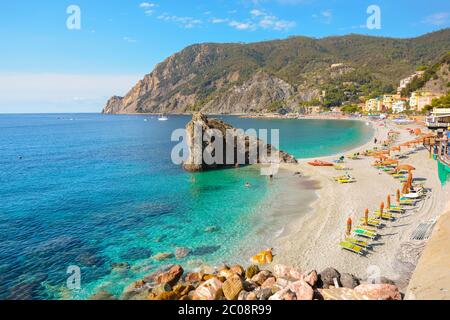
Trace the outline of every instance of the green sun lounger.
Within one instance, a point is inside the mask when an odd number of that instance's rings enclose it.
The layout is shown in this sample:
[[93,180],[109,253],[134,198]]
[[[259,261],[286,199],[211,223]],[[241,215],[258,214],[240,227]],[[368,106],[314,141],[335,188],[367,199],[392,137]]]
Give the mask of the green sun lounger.
[[[382,222],[380,219],[376,218],[372,218],[368,219],[368,226],[379,228],[380,226],[381,228]],[[359,222],[365,223],[365,219],[363,218],[359,220],[361,221]]]
[[400,204],[403,205],[411,205],[415,206],[417,202],[416,200],[412,199],[400,199]]
[[384,220],[393,220],[396,218],[391,214],[393,213],[383,212],[383,213],[381,217],[380,216],[380,210],[376,210],[374,213],[378,219],[379,218],[380,218]]
[[361,227],[354,229],[354,233],[358,236],[359,236],[371,239],[373,240],[373,239],[377,238],[378,234],[377,233],[370,230],[364,229],[366,228],[359,228]]
[[369,249],[371,247],[369,243],[368,245],[368,242],[360,240],[353,238],[346,238],[345,241],[364,248],[367,249]]
[[404,208],[397,206],[389,208],[386,210],[391,213],[402,213],[406,210]]
[[365,252],[363,247],[362,247],[346,241],[341,241],[340,244],[341,248],[352,252],[360,255],[364,255]]
[[369,231],[375,233],[377,232],[377,230],[370,227],[371,226],[360,225],[355,228],[357,229],[361,229]]

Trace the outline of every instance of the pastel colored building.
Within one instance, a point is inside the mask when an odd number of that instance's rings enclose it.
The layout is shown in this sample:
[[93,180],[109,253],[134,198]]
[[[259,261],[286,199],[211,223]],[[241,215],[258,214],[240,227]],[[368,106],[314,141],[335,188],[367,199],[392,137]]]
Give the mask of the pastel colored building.
[[382,108],[382,100],[378,98],[374,98],[376,99],[370,99],[366,101],[364,109],[365,112],[378,112],[383,111]]
[[397,93],[400,94],[403,89],[416,77],[420,77],[423,75],[424,71],[418,71],[416,72],[410,76],[405,78],[401,80],[400,79],[400,84],[398,88],[397,89]]
[[392,108],[393,113],[400,113],[406,111],[406,102],[402,100],[398,100],[393,103]]
[[431,105],[433,99],[439,98],[441,96],[430,92],[425,92],[417,91],[412,93],[409,102],[411,109],[419,112],[423,110],[425,106]]

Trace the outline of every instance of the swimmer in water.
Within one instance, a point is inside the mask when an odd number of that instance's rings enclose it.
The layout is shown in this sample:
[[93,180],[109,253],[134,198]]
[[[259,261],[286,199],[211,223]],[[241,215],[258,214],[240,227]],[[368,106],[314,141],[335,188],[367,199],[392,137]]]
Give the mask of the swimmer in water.
[[245,185],[247,188],[251,187],[251,184],[248,182],[246,182]]

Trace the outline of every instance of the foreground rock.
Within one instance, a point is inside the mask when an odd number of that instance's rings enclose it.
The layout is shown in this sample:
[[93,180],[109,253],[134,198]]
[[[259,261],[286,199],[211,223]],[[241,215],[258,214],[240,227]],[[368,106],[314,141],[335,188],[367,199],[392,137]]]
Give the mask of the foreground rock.
[[[267,164],[273,162],[271,157],[276,155],[276,149],[269,144],[266,144],[261,140],[244,135],[230,125],[220,120],[214,119],[210,119],[205,115],[201,113],[197,113],[192,116],[192,121],[188,123],[186,127],[187,133],[186,139],[189,152],[186,160],[183,164],[184,169],[191,172],[210,170],[258,163]],[[276,162],[287,163],[298,163],[293,156],[279,150],[279,157]],[[222,156],[219,156],[220,152],[215,149],[214,153],[210,152],[214,158],[208,161],[203,157],[205,149],[213,151],[215,146],[223,145]],[[220,133],[220,138],[209,136],[207,135],[211,132],[215,132]],[[232,155],[227,154],[228,150],[234,150]],[[244,142],[241,147],[238,142],[242,139]],[[207,137],[207,141],[203,141],[202,137]],[[256,159],[251,159],[254,153]],[[242,159],[243,163],[239,160]],[[220,139],[220,141],[215,140]]]
[[[224,266],[219,269],[204,267],[200,271],[187,273],[183,276],[184,271],[182,265],[173,265],[148,275],[142,279],[134,282],[124,290],[121,299],[128,300],[246,300],[250,301],[263,300],[401,300],[402,296],[396,286],[388,283],[369,283],[359,284],[359,279],[350,274],[340,272],[332,268],[327,268],[319,274],[314,270],[302,273],[298,269],[280,264],[273,266],[272,270],[261,269],[256,265],[251,265],[245,269],[241,265]],[[106,292],[100,292],[90,298],[101,300],[112,299],[115,298]]]
[[402,298],[400,293],[398,289],[395,285],[387,284],[362,284],[357,287],[354,290],[356,293],[364,296],[371,300],[401,300]]

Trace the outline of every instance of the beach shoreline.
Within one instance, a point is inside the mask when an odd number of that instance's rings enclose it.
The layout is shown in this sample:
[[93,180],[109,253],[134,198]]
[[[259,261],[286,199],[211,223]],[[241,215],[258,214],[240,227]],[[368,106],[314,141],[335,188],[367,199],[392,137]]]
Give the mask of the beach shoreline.
[[[410,241],[409,237],[419,223],[434,219],[442,213],[446,205],[444,200],[449,188],[441,187],[437,174],[437,164],[430,160],[427,151],[423,150],[413,154],[401,163],[410,163],[417,168],[416,173],[427,180],[426,184],[432,191],[426,200],[421,202],[418,208],[409,211],[394,222],[388,222],[381,232],[382,238],[375,243],[374,249],[367,257],[360,257],[350,252],[342,251],[339,247],[339,241],[345,237],[346,220],[350,216],[357,224],[366,207],[372,212],[379,207],[381,202],[385,202],[388,194],[395,200],[395,189],[401,189],[401,185],[391,177],[371,167],[372,158],[364,158],[360,160],[346,160],[347,164],[354,169],[348,173],[357,178],[357,182],[353,184],[340,185],[333,181],[332,176],[341,174],[332,168],[314,167],[305,164],[309,159],[299,159],[299,165],[282,165],[283,169],[302,172],[304,176],[317,182],[321,187],[316,191],[317,199],[311,204],[312,210],[289,223],[282,236],[275,243],[274,247],[277,253],[277,263],[291,265],[305,271],[314,269],[320,271],[330,266],[351,273],[364,280],[375,275],[393,280],[403,291],[408,284],[409,280],[426,241],[418,242]],[[385,139],[389,130],[401,131],[397,144],[412,138],[403,128],[388,121],[386,127],[375,125],[371,140],[342,154],[361,152],[374,146],[373,138],[377,137],[379,142]],[[335,159],[335,155],[314,158],[328,161]],[[412,127],[418,127],[415,123]]]

